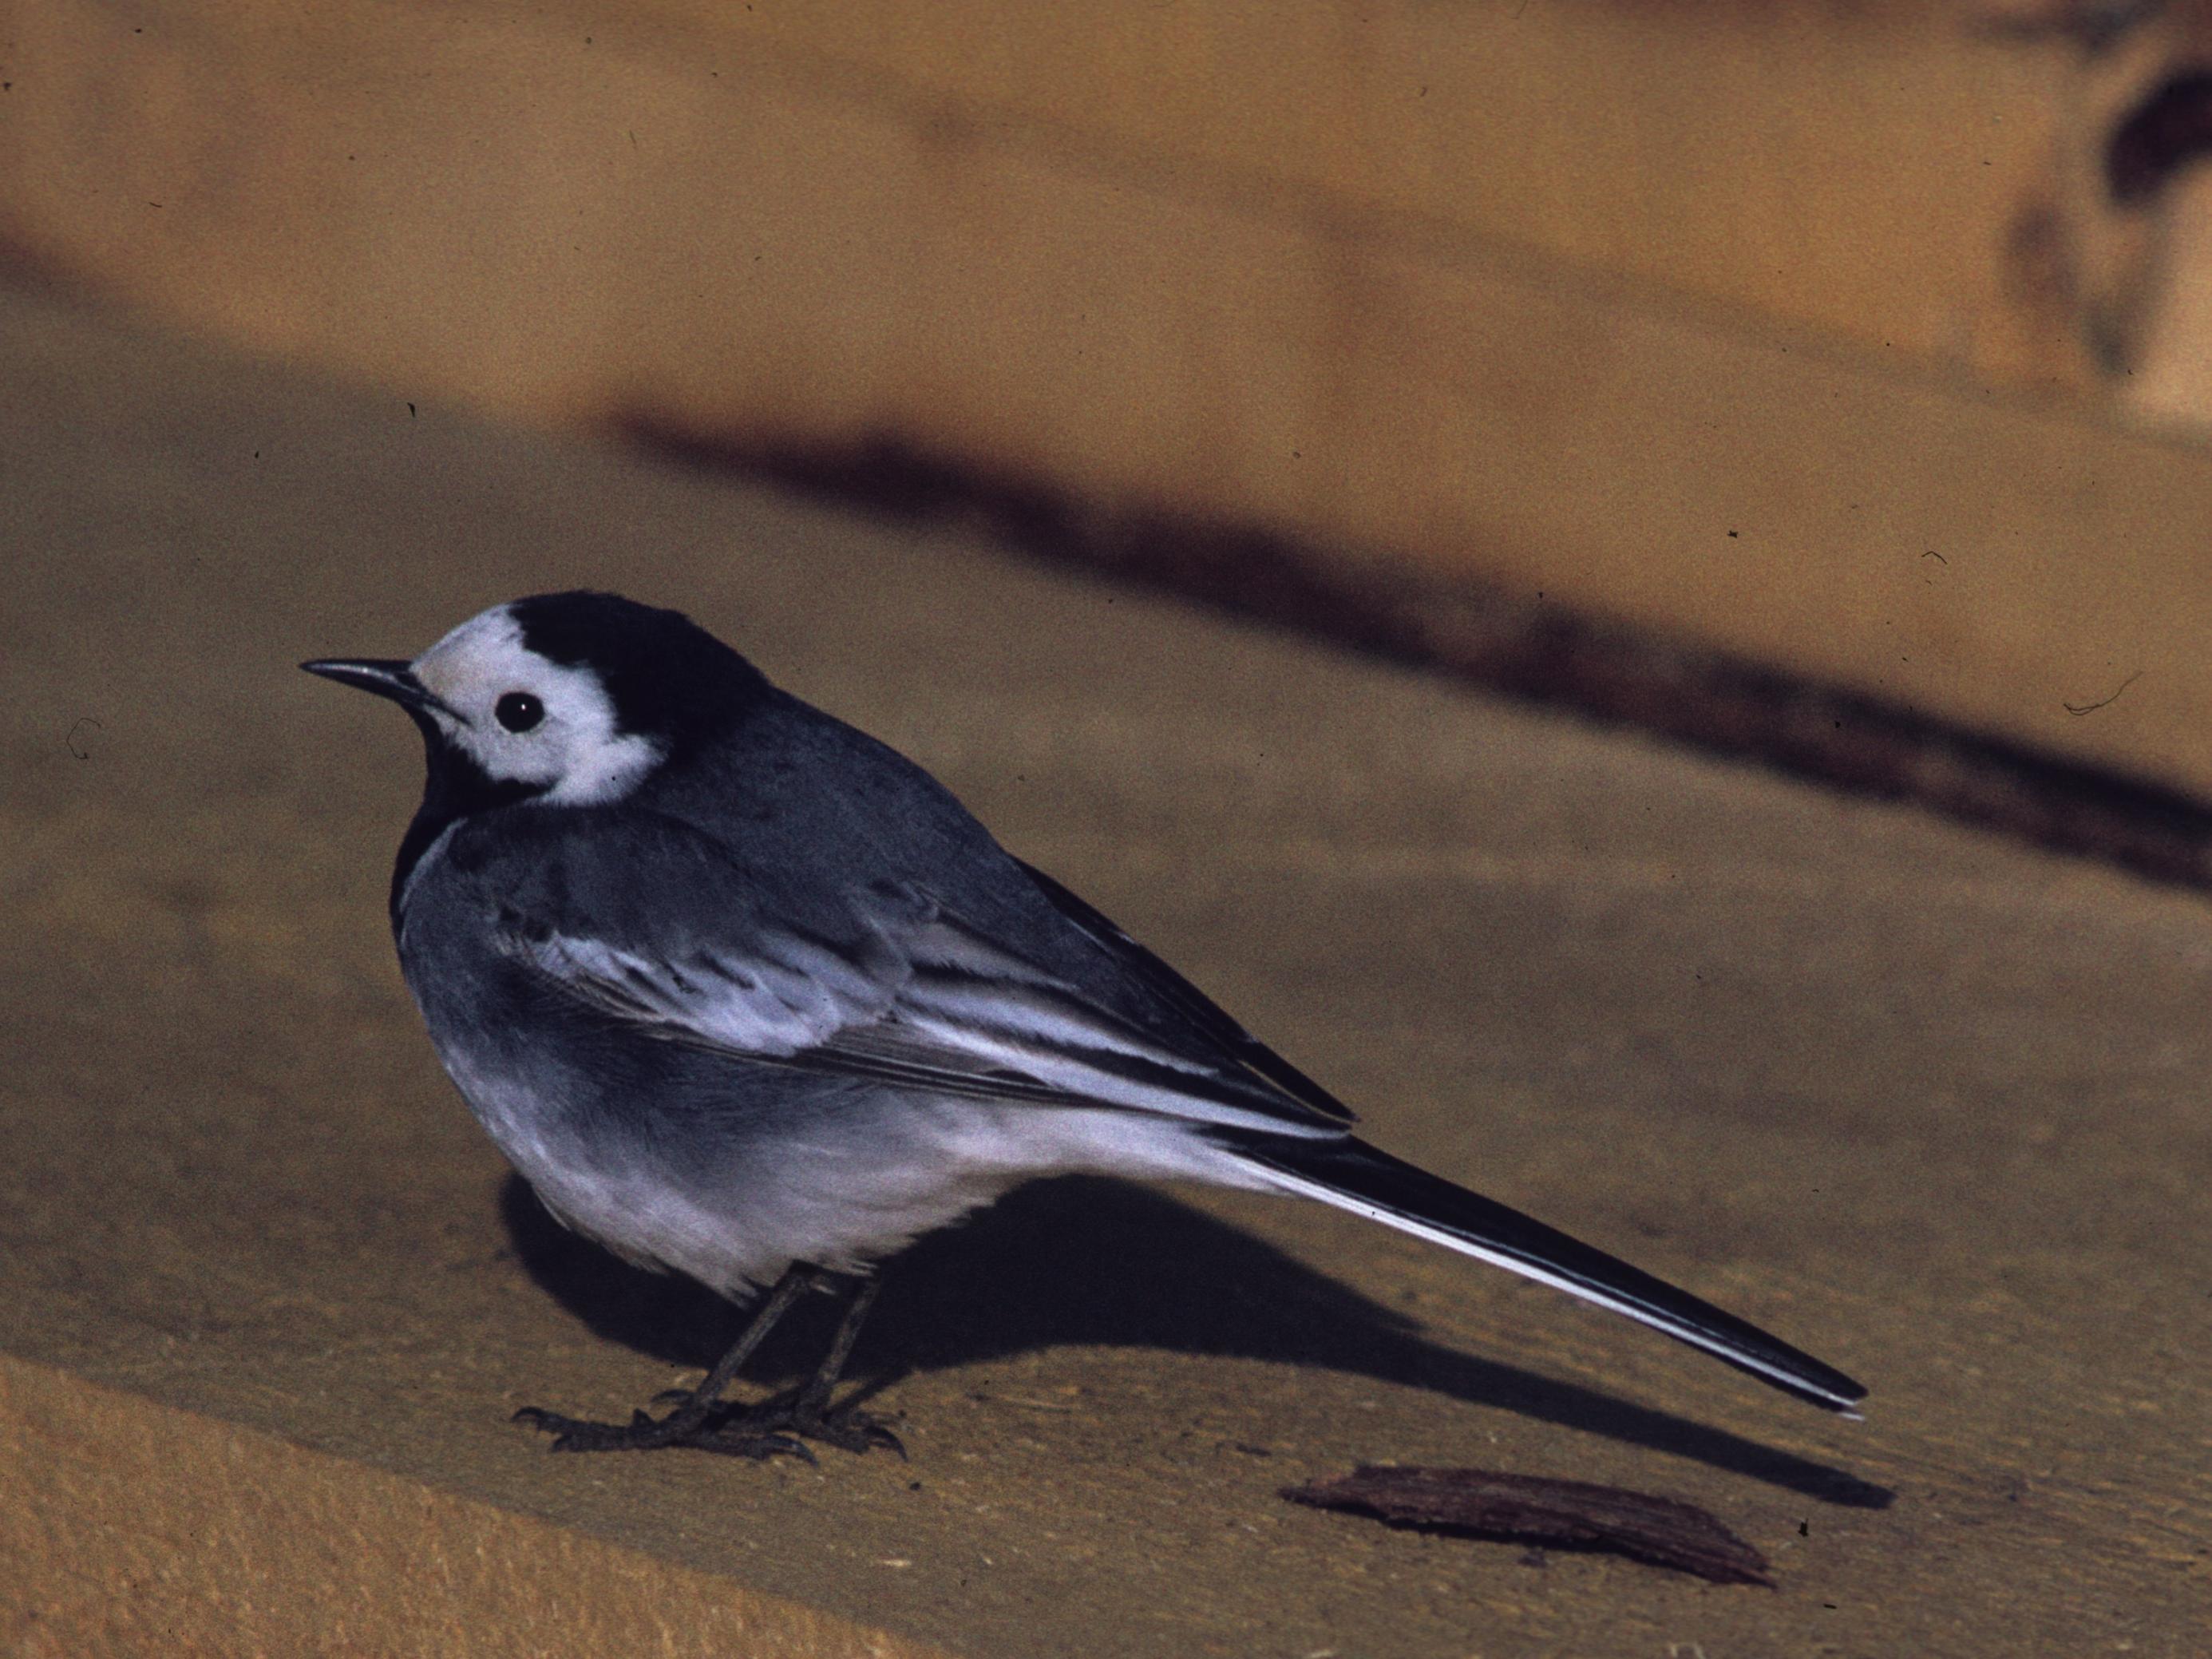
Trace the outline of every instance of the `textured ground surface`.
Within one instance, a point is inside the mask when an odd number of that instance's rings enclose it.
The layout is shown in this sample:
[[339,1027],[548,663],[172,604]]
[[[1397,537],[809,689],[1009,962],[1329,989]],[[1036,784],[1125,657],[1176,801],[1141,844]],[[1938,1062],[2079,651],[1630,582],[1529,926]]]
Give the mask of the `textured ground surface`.
[[[26,1651],[94,1626],[98,1605],[279,1618],[342,1598],[361,1643],[473,1582],[376,1547],[407,1489],[476,1517],[462,1544],[549,1651],[602,1598],[653,1601],[653,1577],[790,1616],[750,1626],[754,1651],[830,1651],[839,1621],[970,1655],[1993,1654],[2196,1651],[2207,1619],[2208,1400],[2212,937],[2203,904],[1895,811],[1827,796],[892,530],[112,331],[81,316],[0,306],[0,1346],[29,1381],[0,1391],[3,1630]],[[860,1356],[914,1455],[752,1468],[701,1455],[557,1459],[505,1416],[522,1402],[618,1413],[712,1353],[726,1316],[560,1235],[516,1189],[438,1073],[392,963],[383,886],[420,763],[404,721],[294,670],[307,655],[406,653],[488,601],[584,581],[685,605],[793,687],[933,765],[1013,845],[1114,912],[1364,1112],[1374,1139],[1633,1257],[1803,1343],[1874,1386],[1867,1423],[1835,1422],[1613,1319],[1349,1219],[1285,1205],[1069,1182],[1033,1188],[900,1262]],[[1705,1504],[1775,1559],[1774,1591],[1711,1587],[1621,1561],[1402,1534],[1279,1502],[1281,1485],[1381,1460],[1470,1463],[1647,1488]],[[296,1547],[259,1578],[190,1520],[223,1473]]]

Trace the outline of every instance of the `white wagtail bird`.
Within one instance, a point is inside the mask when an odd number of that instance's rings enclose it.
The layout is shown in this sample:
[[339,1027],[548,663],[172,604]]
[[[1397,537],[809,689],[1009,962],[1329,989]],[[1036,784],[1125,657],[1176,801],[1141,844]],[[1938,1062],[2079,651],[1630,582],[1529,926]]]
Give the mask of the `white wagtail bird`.
[[[884,744],[773,686],[750,663],[681,615],[600,592],[562,592],[502,604],[461,624],[413,661],[325,659],[303,667],[398,703],[424,736],[428,786],[400,847],[389,902],[402,969],[447,1071],[494,1140],[556,1218],[635,1264],[683,1273],[740,1304],[771,1289],[733,1348],[665,1415],[604,1425],[531,1409],[519,1414],[573,1450],[692,1445],[755,1456],[799,1451],[801,1436],[854,1449],[896,1442],[830,1394],[875,1290],[872,1265],[1033,1177],[1073,1171],[1207,1182],[1319,1200],[1535,1279],[1650,1325],[1802,1400],[1849,1415],[1865,1391],[1850,1377],[1694,1296],[1353,1138],[1352,1112],[1082,899],[1008,853],[934,778]],[[811,1382],[745,1413],[720,1396],[775,1320],[812,1285],[851,1288],[842,1324]]]

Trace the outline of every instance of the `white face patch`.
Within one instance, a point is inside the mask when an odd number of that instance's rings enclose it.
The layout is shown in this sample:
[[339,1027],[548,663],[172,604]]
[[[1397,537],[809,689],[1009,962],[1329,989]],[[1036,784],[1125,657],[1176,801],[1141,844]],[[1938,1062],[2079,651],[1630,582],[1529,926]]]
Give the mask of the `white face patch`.
[[[432,717],[451,741],[494,780],[540,786],[548,802],[580,805],[606,802],[627,795],[663,757],[659,746],[646,737],[619,732],[613,704],[599,678],[587,668],[559,665],[526,648],[520,625],[503,605],[482,613],[453,629],[410,665],[416,679],[452,713],[432,710]],[[526,730],[511,731],[498,716],[502,699],[515,696],[535,700],[543,714]]]

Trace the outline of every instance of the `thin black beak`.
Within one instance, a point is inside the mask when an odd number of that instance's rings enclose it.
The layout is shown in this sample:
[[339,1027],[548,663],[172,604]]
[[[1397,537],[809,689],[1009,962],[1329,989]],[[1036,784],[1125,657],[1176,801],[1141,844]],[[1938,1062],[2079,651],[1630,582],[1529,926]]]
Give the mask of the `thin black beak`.
[[301,664],[304,671],[393,701],[413,714],[450,711],[416,678],[407,661],[396,659],[317,659]]

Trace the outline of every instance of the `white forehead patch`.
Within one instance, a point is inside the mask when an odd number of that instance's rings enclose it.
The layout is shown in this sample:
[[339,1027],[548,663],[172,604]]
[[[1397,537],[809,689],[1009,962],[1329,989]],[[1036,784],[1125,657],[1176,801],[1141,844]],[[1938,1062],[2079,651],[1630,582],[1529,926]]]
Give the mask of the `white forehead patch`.
[[[540,786],[546,802],[581,805],[611,801],[628,794],[663,757],[659,746],[646,737],[620,732],[612,702],[597,675],[587,668],[556,663],[527,649],[520,626],[504,605],[488,610],[453,629],[410,665],[416,679],[452,713],[432,712],[445,735],[495,780]],[[544,708],[544,719],[526,732],[512,732],[500,724],[495,713],[500,699],[513,692],[535,696]]]

